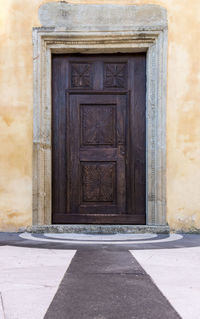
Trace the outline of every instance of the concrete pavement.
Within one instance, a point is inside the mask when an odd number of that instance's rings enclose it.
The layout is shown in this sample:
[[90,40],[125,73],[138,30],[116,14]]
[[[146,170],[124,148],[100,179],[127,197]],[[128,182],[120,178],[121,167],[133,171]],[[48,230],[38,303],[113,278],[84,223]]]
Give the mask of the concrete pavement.
[[142,234],[97,235],[77,234],[58,234],[0,233],[0,318],[15,319],[65,318],[70,319],[132,319],[171,318],[200,319],[200,235],[182,235],[174,234],[170,235]]

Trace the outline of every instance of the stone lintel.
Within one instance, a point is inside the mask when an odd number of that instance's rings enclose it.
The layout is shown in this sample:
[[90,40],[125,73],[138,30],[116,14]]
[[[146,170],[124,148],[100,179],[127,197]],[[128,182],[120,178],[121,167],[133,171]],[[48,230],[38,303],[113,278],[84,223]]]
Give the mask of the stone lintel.
[[139,27],[147,29],[152,27],[162,29],[167,27],[167,16],[166,9],[158,5],[125,5],[102,4],[98,5],[94,4],[71,4],[64,2],[52,2],[50,3],[46,3],[40,6],[39,11],[39,19],[42,26],[47,27],[63,27],[67,30],[74,31],[88,30],[89,31],[111,31],[119,29],[124,30],[133,29],[133,27]]

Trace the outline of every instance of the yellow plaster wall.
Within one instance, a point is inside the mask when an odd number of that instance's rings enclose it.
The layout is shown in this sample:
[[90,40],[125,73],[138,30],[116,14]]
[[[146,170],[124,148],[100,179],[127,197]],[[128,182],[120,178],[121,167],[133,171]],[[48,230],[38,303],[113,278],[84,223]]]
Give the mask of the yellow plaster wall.
[[[199,31],[200,25],[200,0],[142,0],[128,1],[124,0],[106,1],[75,1],[68,1],[74,3],[100,3],[137,4],[160,4],[168,10],[169,34],[168,63],[167,125],[167,217],[169,225],[174,229],[200,229],[200,35]],[[0,230],[16,230],[20,227],[31,225],[32,218],[32,103],[32,26],[39,26],[37,11],[39,6],[46,1],[36,0],[0,0],[0,36],[1,40],[0,49]]]

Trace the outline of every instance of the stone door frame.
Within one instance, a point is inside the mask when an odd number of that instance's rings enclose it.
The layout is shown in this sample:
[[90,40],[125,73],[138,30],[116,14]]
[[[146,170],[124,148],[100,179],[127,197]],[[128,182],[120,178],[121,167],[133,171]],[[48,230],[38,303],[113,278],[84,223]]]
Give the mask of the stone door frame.
[[[146,81],[146,168],[146,215],[147,225],[166,225],[166,115],[166,88],[167,66],[167,24],[166,20],[159,25],[154,25],[154,21],[146,27],[139,27],[133,23],[131,28],[124,28],[122,24],[118,28],[110,26],[109,31],[104,30],[100,30],[98,26],[91,31],[84,27],[83,30],[74,31],[73,27],[65,28],[58,26],[51,27],[45,26],[33,29],[33,57],[34,91],[33,120],[33,225],[51,225],[51,219],[51,146],[51,55],[54,53],[83,53],[87,54],[104,53],[115,53],[120,52],[124,53],[145,52],[147,56]],[[166,10],[162,8],[159,10]]]

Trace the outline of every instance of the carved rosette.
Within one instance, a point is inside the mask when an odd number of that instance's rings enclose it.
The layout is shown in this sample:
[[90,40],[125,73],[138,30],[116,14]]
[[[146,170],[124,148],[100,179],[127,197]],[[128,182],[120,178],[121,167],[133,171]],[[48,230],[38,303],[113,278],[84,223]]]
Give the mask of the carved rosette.
[[127,64],[125,63],[105,63],[104,66],[104,87],[107,88],[126,88],[127,84]]
[[98,105],[83,105],[82,108],[82,145],[113,145],[115,142],[115,133],[114,135],[115,127],[115,111],[112,106]]
[[82,176],[83,198],[83,202],[113,202],[114,198],[114,188],[115,168],[115,164],[113,163],[87,163],[82,166]]
[[92,67],[90,63],[72,63],[71,66],[71,87],[74,88],[92,88],[92,71],[91,69]]

